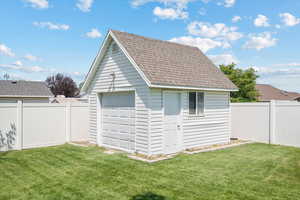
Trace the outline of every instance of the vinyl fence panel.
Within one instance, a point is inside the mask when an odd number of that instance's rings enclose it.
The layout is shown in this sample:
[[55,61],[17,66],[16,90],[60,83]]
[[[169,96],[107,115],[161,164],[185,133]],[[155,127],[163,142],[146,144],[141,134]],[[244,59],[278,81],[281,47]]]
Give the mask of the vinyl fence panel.
[[284,101],[273,101],[265,103],[231,103],[231,117],[232,137],[243,139],[256,141],[266,143],[300,147],[300,102]]
[[[16,103],[1,103],[0,106],[0,130],[2,134],[2,136],[5,136],[8,131],[11,130],[11,125],[17,125],[18,116],[17,118],[18,112],[18,104]],[[7,146],[6,145],[1,148],[0,146],[0,151],[4,151],[7,150]],[[16,149],[16,145],[15,144],[13,149]],[[13,142],[16,144],[18,141]],[[20,139],[19,137],[18,139]]]
[[78,103],[74,104],[72,103],[70,110],[71,117],[70,118],[70,141],[87,141],[88,139],[89,119],[89,111],[86,103]]
[[276,108],[275,117],[276,115],[275,130],[274,143],[283,145],[300,147],[300,103],[286,102],[276,102]]
[[[11,124],[15,125],[16,131],[15,141],[12,149],[23,149],[57,145],[72,141],[86,141],[88,137],[88,125],[89,121],[88,114],[88,103],[72,103],[61,104],[39,103],[22,103],[22,101],[18,101],[17,103],[0,103],[0,131],[4,134],[3,135],[11,129]],[[0,151],[11,150],[5,147],[4,146]]]
[[269,136],[270,126],[269,122],[270,118],[270,108],[269,103],[231,103],[231,117],[232,133],[231,137],[236,138],[247,140],[257,141],[258,142],[269,143]]
[[62,144],[66,143],[66,106],[59,104],[46,104],[25,103],[23,106],[23,149],[44,146],[50,146]]

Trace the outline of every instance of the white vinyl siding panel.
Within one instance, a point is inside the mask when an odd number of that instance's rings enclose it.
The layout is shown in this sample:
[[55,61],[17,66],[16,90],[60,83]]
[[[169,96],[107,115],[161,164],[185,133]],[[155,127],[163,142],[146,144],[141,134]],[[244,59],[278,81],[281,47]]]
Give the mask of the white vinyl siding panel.
[[163,128],[164,117],[163,108],[163,99],[162,90],[160,89],[151,89],[150,98],[150,146],[150,153],[153,154],[163,154],[164,146],[163,141],[164,137]]
[[[119,49],[113,52],[111,50],[111,44],[110,44],[103,59],[99,64],[98,68],[92,81],[88,91],[90,100],[90,138],[89,136],[90,142],[97,143],[97,122],[101,120],[97,118],[97,109],[99,109],[97,105],[97,99],[99,93],[124,91],[130,91],[135,90],[135,113],[136,117],[135,136],[135,150],[140,153],[148,154],[148,145],[149,143],[148,138],[149,116],[148,104],[149,90],[146,83],[140,76],[134,67],[130,62],[123,52]],[[114,81],[112,81],[113,77],[113,72],[115,76]]]
[[[229,116],[230,118],[229,107],[229,92],[204,92],[204,116],[190,116],[188,106],[188,91],[183,92],[179,91],[182,95],[183,117],[182,125],[183,131],[182,130],[183,138],[183,149],[205,146],[215,144],[225,143],[229,141],[230,137]],[[164,142],[163,121],[164,117],[163,108],[163,97],[161,89],[151,89],[150,106],[150,143],[151,147],[150,152],[152,154],[163,154]]]
[[229,142],[230,136],[230,131],[229,122],[230,118],[229,101],[229,92],[205,92],[204,99],[204,116],[190,116],[188,108],[188,93],[184,93],[184,97],[183,128],[184,148],[191,148],[211,145],[214,144],[220,144]]

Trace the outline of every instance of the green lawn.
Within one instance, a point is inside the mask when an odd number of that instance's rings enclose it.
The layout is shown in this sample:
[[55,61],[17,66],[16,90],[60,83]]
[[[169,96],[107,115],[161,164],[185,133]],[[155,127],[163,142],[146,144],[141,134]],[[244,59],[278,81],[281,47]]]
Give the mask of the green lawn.
[[22,199],[39,200],[50,199],[54,200],[63,199],[93,199],[121,200],[125,199],[138,200],[168,200],[183,199],[187,200],[212,199],[289,199],[293,200],[300,199],[300,148],[273,146],[261,144],[249,144],[238,147],[212,152],[189,155],[180,155],[172,159],[151,164],[129,159],[123,154],[108,155],[103,153],[101,149],[96,147],[77,147],[69,145],[20,151],[15,151],[7,153],[0,153],[0,199],[6,200],[11,199]]

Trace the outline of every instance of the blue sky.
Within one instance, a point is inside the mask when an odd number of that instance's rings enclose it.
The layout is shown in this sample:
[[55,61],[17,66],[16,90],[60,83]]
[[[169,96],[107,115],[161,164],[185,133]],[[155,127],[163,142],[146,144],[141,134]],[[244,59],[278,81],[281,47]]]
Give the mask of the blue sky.
[[110,28],[137,34],[149,37],[197,46],[217,64],[236,62],[239,68],[254,67],[260,76],[258,82],[271,84],[280,88],[287,90],[300,92],[300,57],[299,52],[300,36],[300,1],[296,0],[177,0],[112,0],[108,1],[94,0],[2,0],[0,8],[0,75],[7,73],[15,79],[36,80],[44,80],[48,75],[61,72],[71,76],[78,82],[82,81],[89,69],[90,65],[98,50],[105,35]]

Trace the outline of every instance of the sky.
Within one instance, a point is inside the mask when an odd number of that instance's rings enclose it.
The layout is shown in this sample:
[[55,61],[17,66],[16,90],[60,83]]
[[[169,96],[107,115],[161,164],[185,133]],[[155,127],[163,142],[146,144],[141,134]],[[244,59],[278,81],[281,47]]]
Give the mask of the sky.
[[215,65],[236,63],[238,67],[244,69],[253,67],[259,76],[257,82],[273,85],[284,90],[300,92],[300,56],[299,52],[300,38],[300,0],[173,0],[32,0],[1,0],[0,13],[0,75],[9,74],[12,79],[37,80],[45,80],[47,76],[55,74],[59,72],[71,76],[78,84],[83,80],[109,29],[124,31],[148,37],[196,46],[212,59]]

